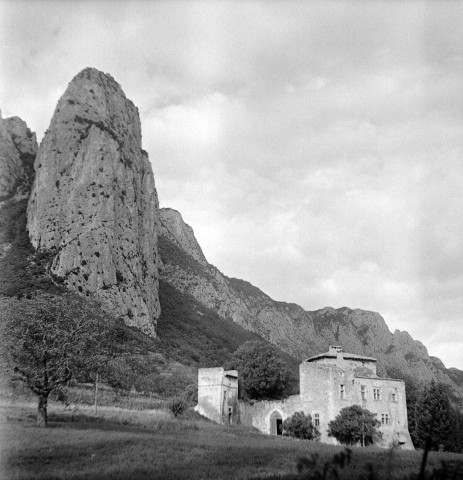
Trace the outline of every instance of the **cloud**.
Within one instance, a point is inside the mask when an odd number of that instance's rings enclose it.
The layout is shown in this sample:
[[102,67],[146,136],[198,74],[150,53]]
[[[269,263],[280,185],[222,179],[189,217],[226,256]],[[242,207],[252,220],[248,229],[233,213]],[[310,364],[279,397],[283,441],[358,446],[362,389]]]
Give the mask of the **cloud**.
[[[380,311],[391,329],[407,330],[450,366],[463,366],[454,349],[463,344],[458,321],[463,305],[463,217],[461,210],[463,191],[463,96],[463,31],[460,27],[463,5],[455,2],[291,2],[290,6],[283,2],[117,2],[67,2],[5,2],[0,32],[2,69],[0,85],[0,101],[4,116],[21,115],[40,136],[47,127],[57,101],[74,74],[90,65],[112,74],[141,111],[144,147],[152,160],[161,205],[177,208],[193,228],[208,259],[226,274],[249,280],[276,299],[296,302],[310,310],[328,305],[364,308]],[[451,337],[456,344],[450,352],[447,347]]]

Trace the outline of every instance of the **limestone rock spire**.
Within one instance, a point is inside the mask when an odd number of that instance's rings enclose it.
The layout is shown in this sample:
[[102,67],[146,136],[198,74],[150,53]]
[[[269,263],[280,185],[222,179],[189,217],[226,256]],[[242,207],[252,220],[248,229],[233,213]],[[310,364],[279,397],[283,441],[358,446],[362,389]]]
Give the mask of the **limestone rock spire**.
[[160,312],[158,293],[158,258],[157,235],[159,219],[158,201],[152,169],[146,152],[142,149],[140,120],[137,108],[126,97],[119,84],[109,75],[92,68],[86,68],[73,79],[58,102],[50,125],[40,146],[35,163],[36,176],[28,206],[28,228],[31,241],[35,248],[54,251],[52,272],[63,279],[68,288],[87,296],[97,296],[109,310],[123,317],[127,324],[138,328],[148,335],[155,336],[155,324]]

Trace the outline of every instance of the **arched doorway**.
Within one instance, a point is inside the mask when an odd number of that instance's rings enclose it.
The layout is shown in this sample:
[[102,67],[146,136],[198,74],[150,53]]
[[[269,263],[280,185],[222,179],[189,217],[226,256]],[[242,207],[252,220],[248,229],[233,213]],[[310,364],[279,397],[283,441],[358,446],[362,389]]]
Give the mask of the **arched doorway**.
[[281,414],[276,411],[271,414],[270,419],[270,434],[275,435],[282,435],[283,428],[282,427],[283,422]]

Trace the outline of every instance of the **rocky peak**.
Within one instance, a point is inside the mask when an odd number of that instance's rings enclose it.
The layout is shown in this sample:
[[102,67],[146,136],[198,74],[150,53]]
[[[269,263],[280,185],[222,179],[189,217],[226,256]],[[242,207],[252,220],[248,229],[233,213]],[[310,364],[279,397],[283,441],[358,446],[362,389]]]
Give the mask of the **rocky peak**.
[[35,159],[38,147],[37,145],[36,134],[32,132],[27,126],[26,122],[16,116],[4,119],[6,129],[7,129],[18,152],[25,160]]
[[162,208],[160,211],[160,233],[166,237],[172,242],[183,250],[194,259],[203,265],[207,265],[208,263],[199,244],[196,239],[192,228],[184,222],[180,213],[174,209],[168,208]]
[[148,335],[155,336],[155,324],[160,312],[158,296],[158,257],[157,252],[158,202],[152,170],[148,157],[141,144],[141,127],[137,108],[126,97],[119,84],[109,75],[92,68],[86,68],[73,79],[58,102],[50,125],[40,146],[35,163],[36,176],[28,206],[28,228],[31,241],[35,248],[56,252],[51,267],[53,273],[62,279],[68,288],[87,296],[97,296],[109,310],[124,317],[126,323],[138,328]]
[[0,112],[0,199],[9,198],[15,195],[27,195],[30,190],[30,186],[33,179],[33,164],[37,150],[36,133],[32,133],[25,122],[18,117],[2,118]]

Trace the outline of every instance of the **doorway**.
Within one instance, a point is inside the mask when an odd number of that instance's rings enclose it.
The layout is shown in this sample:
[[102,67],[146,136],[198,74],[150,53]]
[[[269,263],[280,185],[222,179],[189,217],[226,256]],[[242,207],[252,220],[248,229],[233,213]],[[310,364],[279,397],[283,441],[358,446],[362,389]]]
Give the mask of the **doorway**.
[[275,411],[271,414],[270,419],[270,434],[275,435],[282,435],[283,431],[283,422],[282,417],[280,413]]

